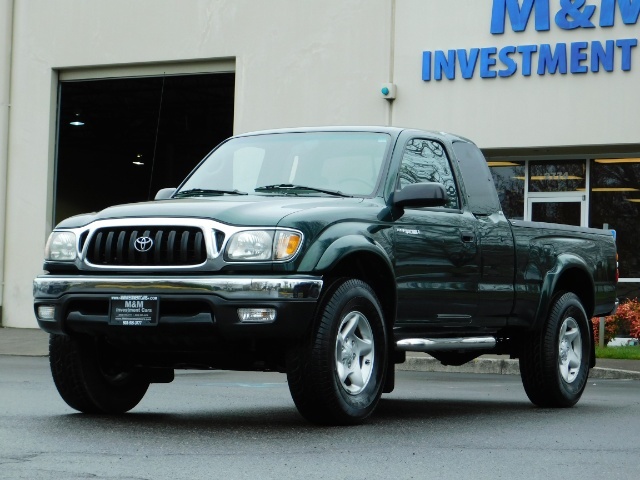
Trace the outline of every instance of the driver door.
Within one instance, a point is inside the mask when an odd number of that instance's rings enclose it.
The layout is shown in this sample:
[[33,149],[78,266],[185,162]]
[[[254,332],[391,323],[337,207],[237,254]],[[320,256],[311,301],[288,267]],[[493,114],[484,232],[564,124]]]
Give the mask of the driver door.
[[450,201],[444,207],[406,208],[403,215],[394,223],[395,242],[396,274],[398,290],[398,314],[397,323],[406,327],[411,326],[422,328],[430,324],[440,326],[457,326],[470,325],[477,308],[478,285],[480,276],[480,251],[477,219],[470,213],[462,211],[459,193],[448,155],[442,144],[429,139],[415,138],[407,142],[403,154],[397,190],[410,183],[427,182],[437,182],[444,185]]

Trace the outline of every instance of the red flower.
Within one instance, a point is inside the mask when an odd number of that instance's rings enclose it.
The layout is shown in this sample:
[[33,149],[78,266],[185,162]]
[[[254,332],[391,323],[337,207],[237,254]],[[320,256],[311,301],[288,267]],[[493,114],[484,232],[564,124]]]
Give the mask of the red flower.
[[[621,303],[615,315],[611,316],[605,317],[605,344],[617,335],[622,334],[628,334],[632,337],[636,338],[640,338],[640,302],[635,298]],[[593,318],[592,321],[594,329],[596,344],[599,344],[599,332],[600,318]]]

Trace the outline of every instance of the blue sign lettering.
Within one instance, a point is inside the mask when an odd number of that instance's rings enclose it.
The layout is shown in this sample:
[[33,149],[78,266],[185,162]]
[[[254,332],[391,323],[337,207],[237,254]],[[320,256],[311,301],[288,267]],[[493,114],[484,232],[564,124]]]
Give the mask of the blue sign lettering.
[[478,70],[481,78],[488,79],[513,76],[520,68],[523,76],[530,76],[535,67],[536,73],[541,76],[548,74],[582,74],[590,72],[599,72],[601,67],[608,72],[613,71],[616,55],[619,59],[619,68],[623,71],[631,71],[633,49],[638,46],[638,39],[623,39],[615,41],[611,40],[604,42],[598,41],[549,44],[496,47],[450,50],[423,51],[422,79],[429,82],[432,77],[438,81],[446,78],[454,81],[458,68],[464,79],[472,79]]
[[547,70],[551,74],[555,74],[558,69],[562,75],[567,73],[567,57],[566,44],[562,43],[556,44],[555,53],[552,53],[550,44],[544,44],[540,45],[538,68],[537,73],[540,75],[544,75]]
[[[422,77],[424,81],[448,79],[454,81],[458,68],[463,79],[472,79],[477,71],[482,79],[504,78],[512,76],[520,70],[522,76],[531,76],[533,70],[539,75],[598,73],[601,68],[607,72],[612,72],[616,66],[623,71],[630,71],[632,67],[633,51],[638,45],[637,37],[614,40],[549,44],[474,48],[468,49],[423,51]],[[596,12],[599,12],[599,27],[613,27],[618,11],[625,25],[636,25],[640,17],[640,0],[600,0],[600,9],[594,4],[597,0],[554,0],[554,20],[557,26],[564,30],[589,29],[595,28]],[[549,31],[551,21],[551,0],[493,0],[491,26],[491,34],[505,34],[507,18],[513,32],[525,32],[533,14],[536,31]]]
[[491,34],[503,34],[505,30],[506,18],[507,12],[514,32],[521,32],[525,30],[532,12],[535,8],[535,27],[537,31],[546,31],[550,29],[550,17],[549,0],[524,0],[521,7],[518,0],[494,0],[492,12],[491,29]]
[[506,46],[500,50],[499,55],[499,59],[503,64],[506,68],[499,70],[498,74],[501,77],[508,77],[513,75],[517,70],[517,62],[509,56],[516,52],[516,46]]
[[[521,32],[525,31],[530,20],[531,14],[535,14],[535,31],[550,31],[550,23],[551,13],[549,0],[493,0],[491,24],[490,32],[496,35],[505,33],[507,17],[514,32]],[[556,25],[562,29],[569,30],[580,28],[595,28],[592,18],[596,11],[596,6],[587,4],[587,0],[560,0],[560,7],[554,18]],[[624,25],[635,25],[640,17],[640,0],[601,0],[599,27],[613,27],[615,22],[616,10],[619,9]]]
[[622,50],[622,64],[621,69],[624,71],[631,71],[631,49],[638,46],[638,39],[624,39],[616,41],[616,46]]
[[422,81],[431,81],[431,61],[432,55],[430,51],[423,51],[422,70]]
[[498,75],[493,69],[497,62],[496,61],[495,56],[498,50],[494,47],[480,49],[481,64],[480,75],[483,78],[494,78]]
[[467,55],[467,51],[463,49],[457,51],[461,72],[464,79],[471,79],[476,66],[480,49],[476,48],[472,48]]
[[588,55],[584,52],[589,46],[588,42],[575,42],[571,44],[571,67],[570,69],[572,74],[584,73],[588,73],[588,67],[582,63],[588,59]]
[[522,57],[522,70],[524,76],[530,76],[532,69],[532,61],[533,53],[537,52],[538,49],[536,45],[524,45],[517,48],[518,53],[521,53]]
[[591,47],[591,52],[592,56],[591,61],[591,72],[599,72],[601,64],[606,72],[612,72],[614,67],[614,54],[615,42],[612,40],[607,40],[605,49],[603,48],[601,42],[593,41]]
[[637,23],[640,16],[640,0],[602,0],[599,26],[604,27],[614,27],[616,7],[616,3],[619,7],[624,24],[633,25]]
[[587,0],[561,0],[560,3],[561,7],[560,11],[556,14],[555,20],[557,25],[561,28],[566,30],[570,30],[578,28],[595,28],[595,26],[590,20],[595,12],[596,6],[585,6]]
[[434,78],[441,81],[443,73],[450,80],[455,79],[456,54],[455,50],[449,50],[446,54],[442,51],[436,51],[434,59]]

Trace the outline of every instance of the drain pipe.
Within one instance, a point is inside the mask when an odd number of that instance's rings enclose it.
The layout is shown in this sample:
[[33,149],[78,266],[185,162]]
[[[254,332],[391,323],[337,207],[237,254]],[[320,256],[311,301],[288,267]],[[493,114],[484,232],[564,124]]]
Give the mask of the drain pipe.
[[8,183],[7,176],[9,132],[10,92],[13,27],[13,20],[14,0],[0,0],[0,326],[2,322],[2,313],[5,272],[5,244],[7,189]]

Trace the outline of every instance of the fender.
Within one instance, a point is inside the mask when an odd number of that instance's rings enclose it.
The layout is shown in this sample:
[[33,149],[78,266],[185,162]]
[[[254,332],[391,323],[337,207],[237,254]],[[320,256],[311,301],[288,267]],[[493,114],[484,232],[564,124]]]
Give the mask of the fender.
[[[533,324],[533,330],[538,331],[541,329],[548,314],[553,297],[557,290],[558,284],[564,273],[571,269],[577,269],[581,271],[588,280],[590,284],[581,286],[582,287],[573,291],[579,294],[579,290],[586,290],[594,291],[594,284],[592,270],[582,258],[574,254],[566,253],[558,256],[554,265],[545,275],[540,292],[539,302]],[[588,316],[593,309],[593,305],[583,305]]]
[[[334,239],[332,243],[325,247],[324,251],[311,268],[311,271],[317,273],[329,271],[344,258],[349,255],[358,252],[366,252],[374,254],[384,262],[390,272],[394,272],[391,260],[382,246],[374,240],[361,235],[352,234]],[[311,258],[305,258],[302,263],[301,266],[307,263],[307,261],[314,262]]]

